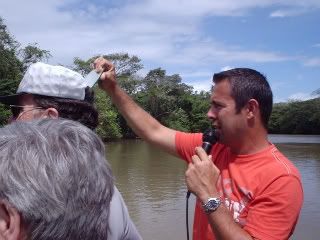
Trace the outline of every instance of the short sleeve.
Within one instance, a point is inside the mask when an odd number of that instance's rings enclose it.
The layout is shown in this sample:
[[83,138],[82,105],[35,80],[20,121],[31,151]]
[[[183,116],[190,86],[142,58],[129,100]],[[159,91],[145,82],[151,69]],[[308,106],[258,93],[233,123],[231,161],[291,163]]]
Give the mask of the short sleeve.
[[180,157],[186,161],[187,162],[191,162],[191,158],[195,153],[195,149],[197,146],[201,146],[202,142],[202,133],[189,133],[179,132],[177,131],[175,136],[175,140],[176,150]]
[[114,187],[114,194],[111,201],[110,205],[109,224],[110,231],[108,235],[108,240],[138,240],[142,239],[137,230],[135,226],[131,220],[126,206],[122,197],[120,193],[116,187]]
[[251,201],[245,212],[247,213],[246,222],[244,228],[250,235],[257,239],[268,239],[272,240],[281,239],[288,239],[293,232],[298,219],[303,200],[303,192],[300,179],[293,175],[286,175],[278,178],[265,188],[262,193]]

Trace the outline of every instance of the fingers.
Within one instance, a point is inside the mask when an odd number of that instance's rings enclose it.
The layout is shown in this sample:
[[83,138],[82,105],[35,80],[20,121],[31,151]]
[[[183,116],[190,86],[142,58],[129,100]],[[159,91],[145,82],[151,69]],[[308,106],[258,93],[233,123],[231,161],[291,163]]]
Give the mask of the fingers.
[[104,57],[98,57],[93,63],[93,67],[96,69],[100,72],[104,72],[106,71],[111,72],[109,71],[114,71],[115,69],[114,64],[113,66],[112,62],[108,61],[109,60],[102,58]]
[[196,164],[201,162],[201,160],[197,155],[193,155],[191,159],[193,164]]
[[190,163],[189,162],[188,167],[185,173],[185,182],[189,191],[193,193],[193,190],[191,184],[191,179],[190,181],[191,176],[193,173],[192,171],[193,165],[194,164]]
[[212,163],[212,167],[214,172],[218,175],[220,175],[220,171],[215,164]]
[[114,89],[117,84],[116,78],[116,74],[115,67],[112,62],[107,60],[102,57],[98,57],[98,58],[94,60],[93,65],[95,70],[99,73],[100,73],[100,78],[98,83],[100,88],[104,90],[108,93],[111,93]]
[[[194,194],[203,201],[207,199],[209,195],[210,196],[216,196],[218,191],[216,186],[220,172],[216,166],[211,161],[207,160],[202,161],[196,154],[192,158],[192,162],[189,163],[187,169],[185,173],[185,180],[188,190]],[[209,159],[209,157],[206,158]]]
[[207,155],[207,154],[203,148],[201,147],[196,147],[195,150],[196,154],[200,159],[202,161],[210,161],[211,159],[211,157]]
[[194,165],[200,165],[204,164],[206,166],[210,168],[215,172],[218,174],[220,174],[220,171],[212,161],[212,155],[210,155],[208,156],[206,152],[200,147],[196,147],[195,149],[196,155],[193,155],[189,164],[189,168],[190,168]]
[[185,175],[186,181],[187,179],[190,175],[193,167],[193,164],[191,163],[189,163],[187,169],[185,173]]

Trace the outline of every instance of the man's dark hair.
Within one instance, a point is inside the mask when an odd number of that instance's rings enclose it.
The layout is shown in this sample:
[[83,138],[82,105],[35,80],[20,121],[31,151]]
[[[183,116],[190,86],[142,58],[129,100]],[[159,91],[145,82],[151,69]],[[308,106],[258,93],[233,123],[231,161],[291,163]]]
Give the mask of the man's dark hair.
[[224,80],[229,80],[231,87],[231,96],[235,99],[236,107],[236,111],[238,114],[241,110],[247,103],[251,99],[255,99],[259,103],[260,113],[263,125],[267,129],[270,116],[272,111],[273,101],[273,97],[271,89],[269,84],[265,76],[257,71],[252,69],[246,68],[237,68],[214,74],[213,81],[215,84]]
[[39,95],[33,95],[35,103],[40,107],[47,108],[54,107],[59,113],[59,117],[66,119],[73,120],[79,122],[87,127],[91,129],[95,129],[98,124],[98,113],[96,109],[93,104],[94,98],[94,92],[87,86],[85,93],[85,98],[83,101],[79,100],[70,99],[54,97]]

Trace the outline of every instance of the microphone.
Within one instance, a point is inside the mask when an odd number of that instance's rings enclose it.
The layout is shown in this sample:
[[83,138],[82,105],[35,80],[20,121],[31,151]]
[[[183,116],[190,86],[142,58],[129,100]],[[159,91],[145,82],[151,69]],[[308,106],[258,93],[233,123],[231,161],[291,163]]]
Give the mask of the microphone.
[[[219,135],[215,128],[208,128],[203,134],[202,141],[203,139],[202,147],[208,155],[210,154],[212,147],[218,140],[219,139]],[[191,194],[191,193],[189,190],[187,193],[187,198],[189,198]]]
[[203,134],[202,141],[203,139],[202,147],[208,155],[209,154],[210,154],[212,147],[218,140],[219,139],[219,135],[216,130],[217,129],[207,129]]

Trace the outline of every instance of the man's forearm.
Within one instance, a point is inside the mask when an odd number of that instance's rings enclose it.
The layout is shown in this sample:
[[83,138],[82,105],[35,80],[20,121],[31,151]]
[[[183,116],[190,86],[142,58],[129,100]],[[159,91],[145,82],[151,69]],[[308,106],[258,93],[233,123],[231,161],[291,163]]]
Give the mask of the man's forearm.
[[222,204],[221,204],[216,211],[212,212],[213,213],[208,214],[208,221],[210,224],[215,236],[217,240],[226,240],[224,239],[233,240],[248,240],[253,238],[243,229],[236,223],[234,221],[229,210]]
[[150,139],[150,132],[160,127],[160,123],[133,101],[129,95],[122,89],[118,85],[114,85],[111,89],[104,89],[111,98],[113,103],[115,104],[117,108],[124,117],[128,123],[131,128],[133,129],[136,134],[145,139],[148,140]]
[[154,118],[131,99],[131,98],[124,90],[120,88],[116,80],[116,73],[114,65],[109,61],[105,59],[100,57],[94,61],[94,66],[97,71],[101,72],[99,85],[111,98],[113,102],[126,120],[135,133],[150,143],[151,143],[176,156],[177,156],[175,148],[175,130],[170,129],[166,127],[161,124]]
[[160,123],[153,117],[143,109],[136,103],[133,100],[127,93],[116,84],[109,88],[105,88],[104,91],[111,97],[112,101],[126,120],[128,124],[133,130],[136,134],[150,143],[162,149],[175,156],[178,156],[175,149],[175,130],[167,128]]

